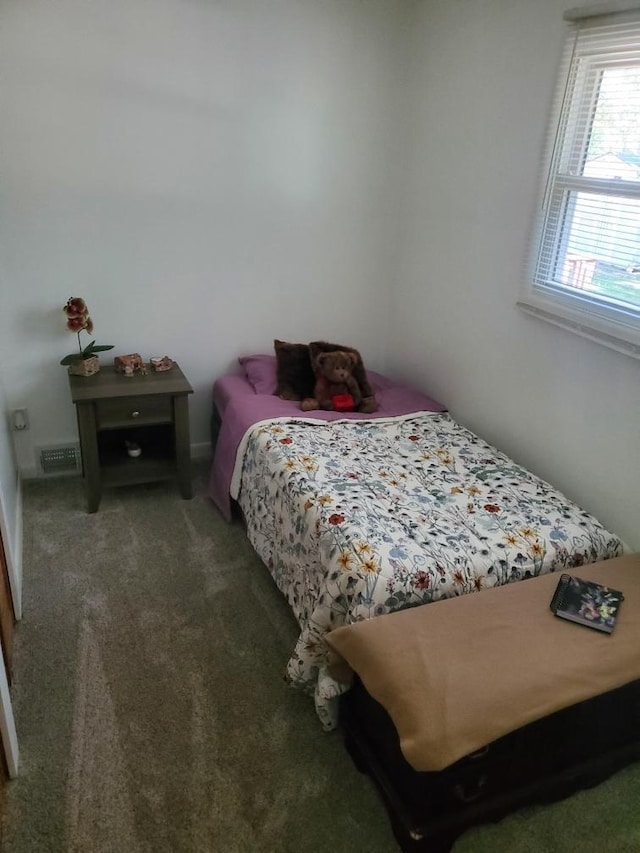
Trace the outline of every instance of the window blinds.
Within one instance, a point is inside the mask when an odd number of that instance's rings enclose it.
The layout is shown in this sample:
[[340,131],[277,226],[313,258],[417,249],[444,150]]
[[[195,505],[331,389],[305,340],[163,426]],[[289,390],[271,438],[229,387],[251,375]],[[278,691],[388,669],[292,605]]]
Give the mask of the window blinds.
[[640,360],[640,0],[612,0],[592,6],[569,10],[564,16],[570,25],[559,73],[551,120],[548,126],[544,176],[541,182],[540,203],[531,238],[528,268],[518,306],[530,314]]
[[559,121],[554,127],[553,150],[543,206],[544,220],[534,280],[539,287],[576,295],[582,300],[640,317],[640,11],[613,16],[587,17],[573,24],[565,56],[565,85],[560,94]]

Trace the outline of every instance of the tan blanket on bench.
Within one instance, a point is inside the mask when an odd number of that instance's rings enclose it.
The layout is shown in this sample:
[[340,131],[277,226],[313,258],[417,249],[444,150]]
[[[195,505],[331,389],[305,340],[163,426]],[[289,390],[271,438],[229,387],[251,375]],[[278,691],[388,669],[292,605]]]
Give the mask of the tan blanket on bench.
[[630,555],[580,567],[570,573],[623,591],[625,596],[614,632],[610,635],[555,617],[548,608],[560,574],[546,575],[509,585],[438,602],[338,628],[325,637],[328,643],[360,677],[368,692],[387,710],[397,729],[404,757],[417,770],[439,770],[502,736],[547,715],[640,678],[640,555]]

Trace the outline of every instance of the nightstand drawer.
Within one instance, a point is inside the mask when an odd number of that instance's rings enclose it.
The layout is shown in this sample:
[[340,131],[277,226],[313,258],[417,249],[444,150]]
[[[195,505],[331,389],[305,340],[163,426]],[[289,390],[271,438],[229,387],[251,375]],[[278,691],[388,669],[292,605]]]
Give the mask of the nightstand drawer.
[[106,429],[134,425],[169,423],[173,421],[172,397],[168,395],[107,399],[96,401],[96,416],[98,429]]

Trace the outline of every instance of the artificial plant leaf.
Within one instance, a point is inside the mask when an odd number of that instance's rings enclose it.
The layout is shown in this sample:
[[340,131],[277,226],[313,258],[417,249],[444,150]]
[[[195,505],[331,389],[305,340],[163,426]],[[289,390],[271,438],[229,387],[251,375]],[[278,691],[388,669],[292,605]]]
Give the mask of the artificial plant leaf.
[[60,361],[60,365],[65,365],[63,366],[69,365],[77,361],[81,360],[80,354],[74,354],[70,354],[66,356]]

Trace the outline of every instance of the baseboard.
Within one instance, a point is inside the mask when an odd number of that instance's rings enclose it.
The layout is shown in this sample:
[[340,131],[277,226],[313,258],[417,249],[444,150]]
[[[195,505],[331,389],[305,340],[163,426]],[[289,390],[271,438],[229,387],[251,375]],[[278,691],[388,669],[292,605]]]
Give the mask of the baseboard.
[[13,517],[8,516],[3,494],[0,493],[0,530],[4,546],[4,552],[15,619],[21,618],[22,578],[22,546],[23,526],[22,503],[22,490],[20,476],[16,472],[15,489],[15,513],[12,513]]
[[15,577],[16,585],[15,593],[12,588],[12,595],[15,619],[18,621],[22,619],[22,598],[23,564],[23,506],[22,483],[19,473],[17,479],[17,503],[15,524],[14,541],[15,547],[13,573]]
[[[212,458],[212,449],[209,441],[190,444],[191,459],[201,459]],[[21,467],[19,473],[22,480],[42,479],[46,476],[37,465]],[[57,472],[54,476],[77,476],[78,472],[74,471],[72,472]]]
[[19,469],[21,480],[29,480],[38,479],[43,476],[41,470],[40,472],[34,464],[33,466],[24,466]]
[[195,443],[191,444],[191,458],[195,459],[212,458],[212,451],[210,442],[206,441],[206,442]]

